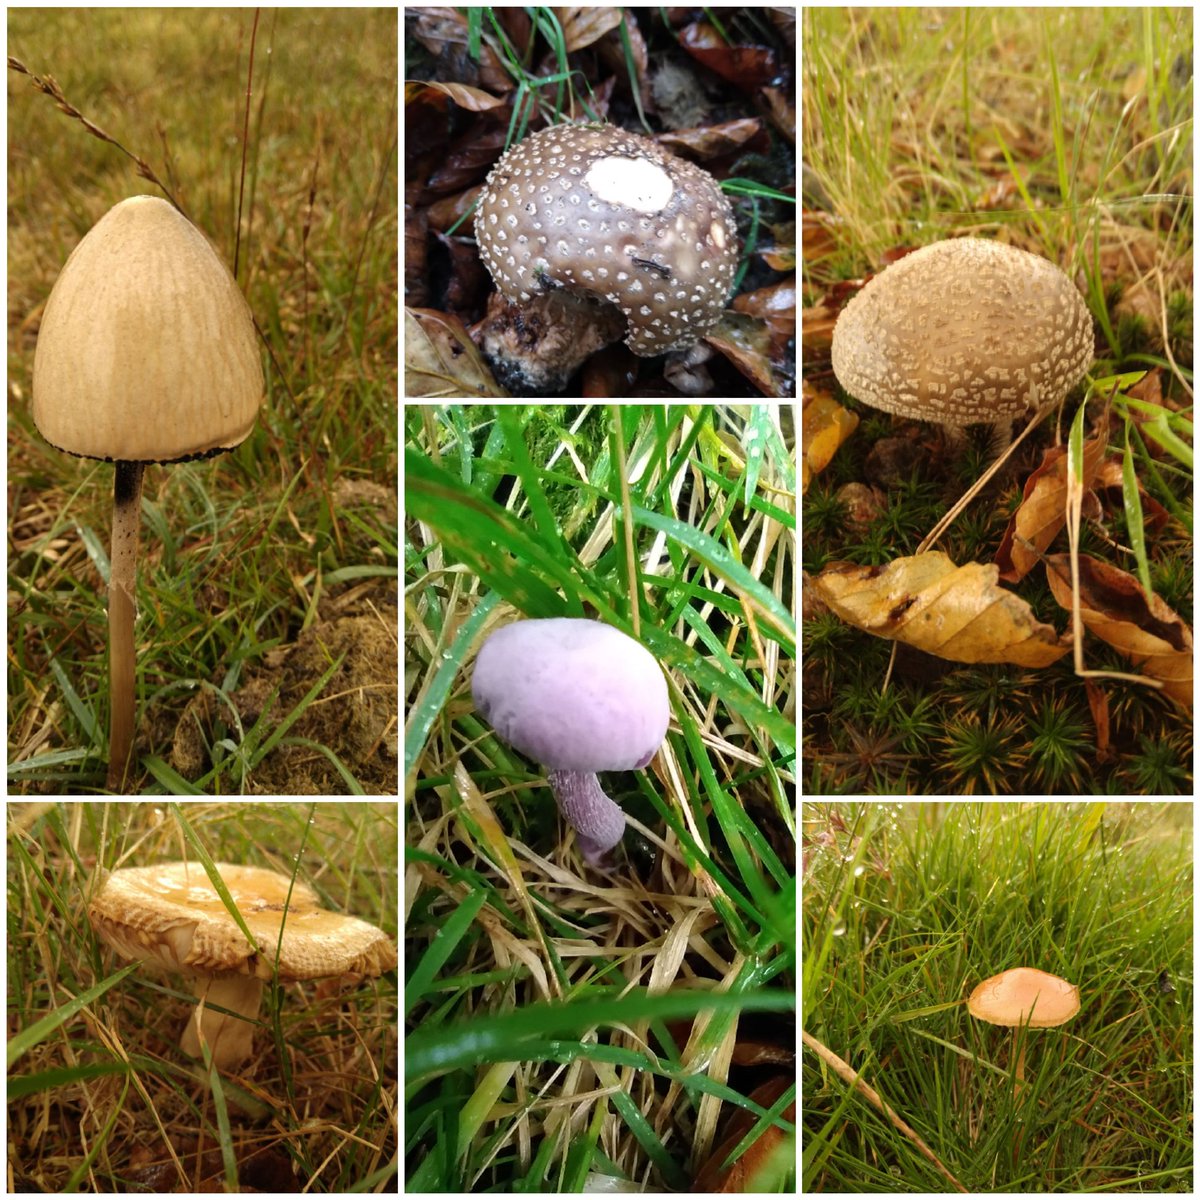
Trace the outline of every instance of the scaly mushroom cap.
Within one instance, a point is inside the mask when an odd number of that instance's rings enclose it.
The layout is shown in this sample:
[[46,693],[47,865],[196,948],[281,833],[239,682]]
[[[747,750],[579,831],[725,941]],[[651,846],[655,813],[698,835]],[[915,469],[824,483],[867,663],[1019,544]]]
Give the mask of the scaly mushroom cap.
[[968,1009],[972,1016],[996,1025],[1007,1026],[1027,1025],[1037,1028],[1061,1025],[1079,1011],[1080,1004],[1078,988],[1063,979],[1038,969],[1022,967],[1011,969],[984,981],[975,988],[968,1000]]
[[1022,415],[1034,404],[1038,407],[1063,398],[1085,373],[1093,358],[1094,340],[1091,317],[1083,300],[1066,275],[1047,259],[992,240],[961,238],[934,243],[905,256],[874,277],[843,309],[833,333],[832,366],[845,391],[867,405],[909,418],[960,426]]
[[279,977],[291,980],[347,975],[376,976],[397,965],[396,947],[383,932],[365,921],[320,909],[317,895],[297,880],[284,919],[290,879],[272,870],[218,863],[216,867],[262,952],[257,955],[233,920],[200,863],[177,863],[117,870],[110,875],[91,902],[88,915],[99,936],[122,955],[192,975],[244,974],[270,979],[282,922],[284,935],[279,950]]
[[635,770],[646,766],[661,744],[670,718],[666,682],[656,659],[639,643],[613,627],[587,619],[556,618],[519,621],[492,632],[477,655],[471,687],[477,708],[506,742],[530,758],[553,770],[576,772]]
[[626,343],[635,354],[648,357],[693,344],[719,321],[733,282],[739,252],[732,210],[712,175],[666,151],[651,139],[611,126],[561,125],[541,130],[509,149],[490,174],[476,213],[475,229],[481,255],[501,293],[511,301],[527,301],[554,286],[612,303],[628,318]]
[[75,455],[116,461],[169,462],[206,455],[238,445],[252,430],[265,388],[251,312],[228,269],[201,232],[165,200],[137,195],[114,206],[75,247],[54,285],[42,317],[34,359],[32,415],[39,430],[50,444]]

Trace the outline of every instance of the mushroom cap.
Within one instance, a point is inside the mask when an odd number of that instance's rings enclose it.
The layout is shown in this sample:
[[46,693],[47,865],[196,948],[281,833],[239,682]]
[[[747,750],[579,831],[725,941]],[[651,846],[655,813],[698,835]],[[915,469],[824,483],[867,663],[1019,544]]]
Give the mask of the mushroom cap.
[[471,685],[476,707],[505,741],[526,756],[553,770],[580,772],[641,769],[653,758],[665,735],[669,719],[667,687],[663,673],[653,656],[639,643],[613,627],[587,619],[556,618],[519,621],[496,630],[483,644],[476,659]]
[[201,232],[164,199],[137,195],[112,207],[75,247],[54,284],[42,317],[34,359],[32,417],[49,443],[74,455],[108,460],[167,462],[202,456],[237,446],[252,430],[264,393],[262,365],[250,310],[227,267]]
[[1020,967],[1007,970],[980,983],[968,998],[968,1009],[972,1016],[996,1025],[1009,1026],[1051,1027],[1063,1024],[1077,1013],[1080,1007],[1078,988],[1060,977],[1032,968]]
[[283,923],[278,965],[280,979],[294,980],[346,975],[374,977],[397,965],[396,948],[385,933],[365,921],[320,909],[316,893],[297,880],[285,911],[290,878],[267,869],[219,863],[215,865],[262,952],[257,955],[228,912],[200,863],[174,862],[148,867],[125,868],[112,872],[89,904],[89,918],[98,935],[122,955],[192,975],[244,974],[270,979]]
[[1085,373],[1093,358],[1094,338],[1090,313],[1076,288],[1058,266],[1039,256],[993,240],[962,238],[933,243],[902,258],[874,277],[845,306],[835,326],[832,344],[832,367],[843,388],[862,403],[904,417],[961,426],[1025,414],[1036,400],[1037,407],[1063,398]]
[[693,344],[719,321],[733,282],[739,247],[732,209],[713,177],[701,168],[669,153],[651,139],[611,126],[565,124],[540,130],[509,149],[490,173],[476,212],[475,229],[481,255],[500,292],[510,300],[528,302],[534,295],[558,287],[614,304],[628,320],[626,343],[635,354],[648,357]]

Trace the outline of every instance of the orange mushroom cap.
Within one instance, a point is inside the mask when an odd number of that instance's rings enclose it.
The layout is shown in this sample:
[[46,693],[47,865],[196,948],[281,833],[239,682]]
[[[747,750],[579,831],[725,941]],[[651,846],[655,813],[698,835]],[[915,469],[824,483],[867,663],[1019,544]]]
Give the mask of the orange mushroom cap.
[[1079,1012],[1080,1004],[1078,988],[1062,978],[1034,968],[1020,967],[1007,970],[980,983],[968,998],[968,1009],[972,1016],[996,1025],[1009,1026],[1051,1027],[1062,1024]]

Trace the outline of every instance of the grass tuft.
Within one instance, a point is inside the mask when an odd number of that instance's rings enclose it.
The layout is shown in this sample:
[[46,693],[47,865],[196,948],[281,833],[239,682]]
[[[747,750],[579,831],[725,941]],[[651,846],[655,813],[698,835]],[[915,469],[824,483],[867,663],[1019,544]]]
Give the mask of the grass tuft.
[[[803,1007],[805,1033],[851,1064],[928,1146],[940,1164],[972,1192],[1192,1192],[1193,803],[845,802],[803,806]],[[914,1142],[806,1048],[804,1055],[803,1193],[946,1193],[945,1176]],[[1078,986],[1082,1010],[1066,1025],[1017,1033],[974,1020],[964,1001],[979,982],[1016,965],[1041,968]],[[1025,1086],[1014,1087],[1023,1042]]]

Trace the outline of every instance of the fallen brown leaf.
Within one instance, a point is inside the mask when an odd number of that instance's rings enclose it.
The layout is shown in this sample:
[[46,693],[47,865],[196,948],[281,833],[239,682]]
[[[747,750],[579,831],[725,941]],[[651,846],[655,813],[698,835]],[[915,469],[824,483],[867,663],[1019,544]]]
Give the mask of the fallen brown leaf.
[[1107,762],[1111,756],[1110,749],[1110,727],[1108,693],[1096,679],[1084,679],[1085,692],[1096,733],[1096,755],[1099,762]]
[[659,135],[655,140],[673,152],[701,163],[721,156],[752,151],[766,152],[771,145],[759,118],[740,118],[733,121],[693,128],[670,131]]
[[[1010,583],[1019,581],[1038,563],[1041,554],[1052,542],[1066,522],[1066,500],[1069,475],[1067,447],[1057,446],[1046,451],[1040,464],[1026,481],[1022,502],[1010,520],[995,556],[995,561],[1000,568],[999,579]],[[1091,487],[1104,455],[1106,439],[1102,437],[1085,443],[1083,449],[1083,486],[1085,491]]]
[[[756,1119],[755,1115],[739,1109],[730,1120],[727,1134],[700,1168],[693,1182],[695,1192],[709,1193],[740,1193],[753,1190],[757,1174],[775,1152],[782,1147],[787,1135],[775,1125],[766,1126],[733,1165],[725,1168],[724,1163],[729,1154],[748,1133]],[[748,1097],[763,1108],[770,1108],[793,1082],[793,1076],[778,1076],[754,1089]],[[780,1115],[789,1122],[795,1122],[796,1108],[794,1100]]]
[[772,357],[772,344],[770,332],[764,323],[727,309],[717,327],[705,337],[706,341],[720,351],[763,395],[782,396],[794,395],[794,379],[789,372],[789,364],[775,362]]
[[794,143],[795,139],[796,113],[790,92],[783,89],[770,87],[762,89],[761,94],[767,106],[768,112],[775,126]]
[[620,25],[623,18],[622,9],[613,7],[579,6],[571,6],[556,9],[568,53],[582,49],[597,41],[605,34]]
[[781,344],[795,336],[796,318],[796,288],[795,277],[791,276],[772,285],[738,295],[730,306],[735,310],[760,319],[765,323],[777,342]]
[[774,51],[766,47],[729,45],[713,26],[705,22],[695,22],[678,30],[679,45],[705,67],[738,86],[750,91],[774,81],[779,72],[779,61]]
[[802,213],[802,242],[803,258],[806,264],[811,264],[834,255],[838,249],[838,241],[834,227],[837,223],[837,218],[813,209],[805,208]]
[[496,383],[474,344],[459,320],[451,315],[432,310],[405,308],[405,395],[415,397],[492,397],[506,395]]
[[[1100,466],[1092,488],[1098,493],[1111,493],[1110,503],[1118,508],[1123,507],[1124,502],[1123,495],[1124,482],[1122,464],[1118,458],[1109,458]],[[1146,491],[1139,476],[1136,481],[1143,514],[1143,522],[1146,533],[1159,534],[1168,524],[1170,515],[1166,508],[1152,495]]]
[[463,83],[499,93],[511,91],[515,85],[495,52],[485,40],[476,59],[470,52],[470,30],[466,13],[449,6],[431,6],[413,10],[415,19],[405,31],[406,42],[409,34],[422,44],[443,67],[442,73]]
[[[1080,618],[1085,628],[1134,663],[1145,675],[1163,682],[1163,692],[1184,708],[1192,707],[1193,683],[1193,639],[1190,627],[1156,594],[1148,597],[1135,577],[1110,564],[1087,555],[1079,555]],[[1054,597],[1064,609],[1072,610],[1070,557],[1064,553],[1046,557],[1047,578]]]
[[417,86],[439,92],[448,96],[461,108],[467,111],[484,111],[503,106],[509,102],[506,98],[494,96],[480,89],[456,83],[446,83],[434,81],[424,81]]
[[828,352],[831,346],[833,333],[839,311],[824,305],[805,307],[802,311],[802,345],[805,350]]

